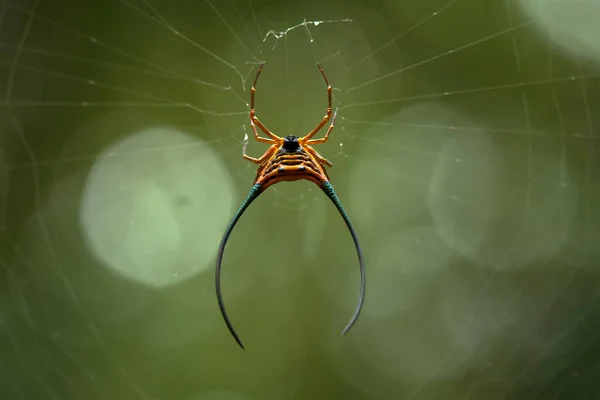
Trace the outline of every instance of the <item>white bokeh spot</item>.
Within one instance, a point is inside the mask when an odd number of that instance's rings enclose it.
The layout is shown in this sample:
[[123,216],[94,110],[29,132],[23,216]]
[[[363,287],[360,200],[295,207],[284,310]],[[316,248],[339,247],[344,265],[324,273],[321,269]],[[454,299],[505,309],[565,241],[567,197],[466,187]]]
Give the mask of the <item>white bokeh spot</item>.
[[[220,229],[229,216],[233,198],[233,189],[223,164],[209,146],[200,141],[172,128],[155,128],[145,131],[137,132],[104,150],[104,154],[112,155],[99,157],[89,173],[81,208],[81,224],[91,249],[108,267],[129,278],[151,286],[165,286],[185,279],[209,267],[219,240]],[[124,156],[140,148],[161,148],[162,149]],[[181,263],[180,259],[188,259],[186,263]]]

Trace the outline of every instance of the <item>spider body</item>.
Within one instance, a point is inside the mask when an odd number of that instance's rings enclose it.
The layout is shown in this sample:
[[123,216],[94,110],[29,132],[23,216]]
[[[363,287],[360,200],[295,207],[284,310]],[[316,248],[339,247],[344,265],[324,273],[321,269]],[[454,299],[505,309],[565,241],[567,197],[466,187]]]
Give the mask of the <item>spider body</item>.
[[[257,158],[246,155],[247,141],[243,147],[243,157],[248,160],[259,165],[254,184],[226,229],[218,251],[215,280],[218,303],[223,317],[230,332],[242,349],[244,347],[231,322],[226,312],[221,292],[220,277],[221,265],[225,247],[230,235],[241,216],[250,204],[265,190],[270,186],[282,181],[308,180],[318,185],[333,203],[338,210],[350,232],[355,245],[359,261],[361,280],[359,301],[352,317],[341,334],[346,334],[356,321],[361,311],[365,293],[365,271],[363,257],[357,236],[348,216],[334,190],[329,180],[326,168],[333,166],[330,162],[319,154],[312,146],[326,142],[335,124],[336,116],[331,107],[332,97],[332,89],[321,66],[317,65],[327,85],[328,99],[328,106],[326,114],[318,125],[304,137],[299,137],[292,135],[280,137],[269,131],[255,115],[254,96],[256,89],[256,85],[264,64],[259,67],[252,89],[251,87],[250,124],[256,140],[271,145],[261,157]],[[330,120],[331,124],[322,138],[312,139]],[[259,136],[256,126],[269,137],[267,138]]]
[[254,184],[260,184],[263,190],[274,184],[283,181],[294,181],[303,179],[308,180],[320,186],[325,181],[330,180],[324,167],[311,156],[300,143],[296,136],[290,135],[284,137],[284,141],[277,151],[275,151],[271,157],[267,159],[259,166]]

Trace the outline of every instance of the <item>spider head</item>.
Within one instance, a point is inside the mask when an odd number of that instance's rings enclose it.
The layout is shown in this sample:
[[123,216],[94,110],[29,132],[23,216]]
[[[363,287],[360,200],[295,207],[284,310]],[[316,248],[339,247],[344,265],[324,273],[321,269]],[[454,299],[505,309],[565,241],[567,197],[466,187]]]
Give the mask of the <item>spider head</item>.
[[297,151],[300,147],[300,145],[296,136],[292,135],[288,135],[284,137],[284,141],[282,146],[285,151],[292,152]]

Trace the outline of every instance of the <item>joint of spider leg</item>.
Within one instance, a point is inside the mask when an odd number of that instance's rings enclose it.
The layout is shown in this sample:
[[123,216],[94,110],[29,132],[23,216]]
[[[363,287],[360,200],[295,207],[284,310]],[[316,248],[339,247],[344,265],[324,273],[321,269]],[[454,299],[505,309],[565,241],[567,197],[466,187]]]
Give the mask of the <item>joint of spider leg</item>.
[[335,122],[337,117],[338,111],[338,109],[336,109],[334,113],[333,111],[332,121],[331,124],[333,125]]
[[287,152],[294,152],[299,150],[300,149],[300,145],[297,137],[293,135],[288,135],[284,137],[284,140],[282,146],[283,150]]

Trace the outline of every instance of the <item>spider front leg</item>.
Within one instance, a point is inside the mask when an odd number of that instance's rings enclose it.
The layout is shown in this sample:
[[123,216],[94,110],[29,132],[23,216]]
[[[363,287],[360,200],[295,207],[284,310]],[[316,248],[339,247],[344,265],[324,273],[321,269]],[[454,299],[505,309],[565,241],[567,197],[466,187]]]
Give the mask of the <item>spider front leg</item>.
[[[255,139],[260,142],[267,143],[274,143],[278,141],[279,137],[274,134],[262,124],[259,120],[255,115],[255,100],[256,85],[261,72],[264,65],[264,63],[259,66],[255,80],[251,88],[251,93],[250,116],[250,124],[254,134]],[[266,134],[270,137],[268,138],[260,137],[256,128],[256,125]]]
[[327,122],[331,119],[332,115],[332,88],[327,79],[323,69],[319,63],[317,65],[324,79],[327,86],[328,98],[328,106],[326,114],[320,123],[310,132],[302,139],[306,142],[310,140],[318,131],[323,128]]

